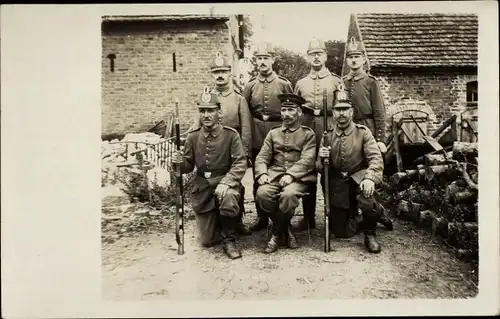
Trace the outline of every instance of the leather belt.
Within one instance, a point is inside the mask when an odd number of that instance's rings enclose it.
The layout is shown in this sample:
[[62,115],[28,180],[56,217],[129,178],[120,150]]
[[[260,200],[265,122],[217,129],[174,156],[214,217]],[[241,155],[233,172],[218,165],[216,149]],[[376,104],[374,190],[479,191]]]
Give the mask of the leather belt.
[[[303,113],[306,114],[314,116],[321,116],[321,118],[324,114],[323,109],[313,109],[305,107],[303,109]],[[327,111],[327,116],[333,116],[332,111],[328,110]]]
[[343,179],[348,179],[351,174],[348,172],[346,172],[338,170],[331,170],[331,173],[330,173],[333,177],[337,177]]
[[358,117],[354,117],[354,120],[357,121],[368,119],[374,119],[373,113],[368,113],[370,114],[363,114],[363,116]]
[[228,171],[226,170],[222,170],[204,171],[198,170],[197,172],[197,176],[202,177],[206,179],[216,177],[222,176],[226,174],[227,174]]

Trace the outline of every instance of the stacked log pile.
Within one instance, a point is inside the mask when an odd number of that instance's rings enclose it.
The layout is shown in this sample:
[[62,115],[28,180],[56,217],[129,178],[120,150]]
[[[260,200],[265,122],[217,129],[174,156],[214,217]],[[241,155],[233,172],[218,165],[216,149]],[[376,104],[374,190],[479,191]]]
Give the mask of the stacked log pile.
[[445,239],[448,244],[456,249],[457,256],[461,259],[477,259],[478,247],[478,154],[477,143],[454,142],[452,150],[430,153],[415,160],[414,168],[393,174],[390,178],[389,188],[392,196],[391,202],[394,214],[403,219],[411,221],[423,228],[428,229],[434,235],[440,236]]

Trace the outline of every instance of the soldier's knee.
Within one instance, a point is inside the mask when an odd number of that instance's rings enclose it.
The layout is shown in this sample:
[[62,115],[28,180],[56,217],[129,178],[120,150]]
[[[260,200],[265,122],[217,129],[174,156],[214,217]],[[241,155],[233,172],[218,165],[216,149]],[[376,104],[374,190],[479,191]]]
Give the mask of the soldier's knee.
[[271,188],[270,186],[266,184],[267,185],[262,185],[257,188],[256,197],[257,197],[256,200],[263,201],[267,201],[272,200],[272,195]]

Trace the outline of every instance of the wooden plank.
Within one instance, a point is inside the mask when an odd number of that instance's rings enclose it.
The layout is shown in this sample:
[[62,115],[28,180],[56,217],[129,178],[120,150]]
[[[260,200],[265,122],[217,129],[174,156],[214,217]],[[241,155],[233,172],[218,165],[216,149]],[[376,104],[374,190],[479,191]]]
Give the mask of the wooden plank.
[[[408,139],[409,141],[407,142],[412,143],[416,142],[413,138],[414,134],[412,134],[409,130],[407,126],[403,125],[402,124],[401,128],[403,132]],[[415,129],[416,129],[415,125],[414,128]]]
[[397,166],[398,172],[402,172],[403,171],[403,167],[399,144],[400,138],[400,130],[401,122],[396,122],[393,126],[394,146],[394,148],[396,156]]

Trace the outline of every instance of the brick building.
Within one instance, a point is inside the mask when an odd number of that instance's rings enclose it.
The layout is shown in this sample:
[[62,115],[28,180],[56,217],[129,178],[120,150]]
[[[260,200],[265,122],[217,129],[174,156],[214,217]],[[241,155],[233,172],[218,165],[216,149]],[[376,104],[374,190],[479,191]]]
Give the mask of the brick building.
[[[400,110],[415,108],[423,110],[429,114],[429,133],[435,131],[440,125],[454,114],[460,114],[469,107],[477,107],[478,19],[476,15],[432,14],[376,14],[352,14],[348,30],[348,40],[352,37],[363,43],[368,62],[366,66],[370,73],[378,79],[383,92],[388,117],[388,126],[391,122],[391,115]],[[344,61],[343,75],[349,71]]]
[[[234,67],[239,59],[239,50],[242,46],[240,26],[241,16],[201,15],[170,15],[168,16],[111,16],[103,17],[102,24],[102,136],[109,135],[142,132],[163,119],[174,110],[174,97],[179,98],[182,129],[186,129],[192,122],[196,111],[195,102],[205,85],[209,84],[211,80],[208,67],[218,50],[233,62],[233,75],[239,79],[238,67]],[[175,53],[177,72],[173,72],[173,53]]]

